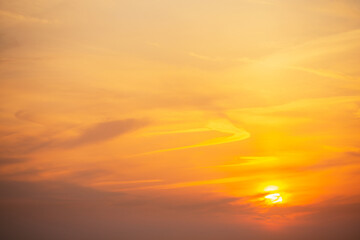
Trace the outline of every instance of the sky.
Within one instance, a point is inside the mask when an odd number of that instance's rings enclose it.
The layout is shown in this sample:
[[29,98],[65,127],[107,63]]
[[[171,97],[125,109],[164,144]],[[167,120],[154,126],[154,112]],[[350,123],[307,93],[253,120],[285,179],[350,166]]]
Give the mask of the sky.
[[360,2],[356,0],[171,0],[76,0],[0,0],[0,239],[60,240],[64,239],[149,240],[167,239],[230,240],[301,240],[305,239],[360,240]]

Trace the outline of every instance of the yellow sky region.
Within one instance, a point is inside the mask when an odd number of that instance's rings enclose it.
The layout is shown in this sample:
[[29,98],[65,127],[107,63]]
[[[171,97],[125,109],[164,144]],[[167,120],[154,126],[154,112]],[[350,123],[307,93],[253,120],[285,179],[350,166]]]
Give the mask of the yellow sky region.
[[[338,1],[324,0],[281,0],[167,1],[163,0],[115,1],[16,0],[2,2],[0,6],[0,99],[0,125],[1,143],[0,164],[1,206],[28,206],[43,201],[54,209],[61,209],[56,203],[75,206],[77,202],[97,204],[104,212],[102,222],[112,222],[123,214],[112,216],[121,205],[131,217],[134,226],[146,226],[146,217],[172,223],[182,214],[190,217],[198,230],[212,219],[218,219],[214,225],[237,229],[252,229],[264,225],[283,225],[289,239],[311,239],[299,229],[305,226],[321,229],[326,219],[332,219],[336,233],[317,231],[317,239],[331,239],[339,234],[348,234],[346,239],[356,239],[360,232],[351,225],[359,220],[360,168],[359,162],[360,150],[359,125],[360,121],[360,2],[351,0]],[[249,230],[236,234],[229,230],[229,238],[248,239],[264,239]],[[184,239],[218,239],[216,234],[211,237],[195,237],[184,230]],[[127,229],[130,239],[145,239]],[[21,224],[20,215],[15,214],[14,222]],[[72,218],[72,212],[57,215]],[[84,189],[84,195],[80,196],[75,189]],[[36,237],[36,233],[29,230],[28,235]],[[121,233],[110,233],[120,239]],[[47,239],[55,239],[49,231]],[[12,227],[26,229],[23,225]],[[151,232],[149,236],[158,237]]]

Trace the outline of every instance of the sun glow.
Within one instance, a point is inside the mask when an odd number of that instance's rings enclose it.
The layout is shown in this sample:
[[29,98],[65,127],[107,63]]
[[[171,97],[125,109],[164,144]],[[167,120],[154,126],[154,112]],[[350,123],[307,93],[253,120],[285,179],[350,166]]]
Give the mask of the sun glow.
[[263,190],[264,192],[268,192],[270,193],[266,195],[265,194],[264,199],[267,204],[273,204],[282,203],[283,201],[283,196],[278,192],[279,188],[278,186],[274,185],[268,185],[270,186],[266,186]]
[[269,186],[268,186],[263,190],[267,192],[271,191],[275,191],[279,189],[279,187],[278,186],[271,185]]
[[281,203],[283,202],[283,199],[280,193],[275,193],[267,195],[264,197],[267,202],[272,204]]

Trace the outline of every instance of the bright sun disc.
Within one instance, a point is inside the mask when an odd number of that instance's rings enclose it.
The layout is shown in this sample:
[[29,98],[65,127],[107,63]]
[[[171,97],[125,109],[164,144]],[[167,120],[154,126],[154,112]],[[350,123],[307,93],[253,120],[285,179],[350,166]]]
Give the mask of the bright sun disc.
[[266,195],[265,198],[268,202],[273,204],[277,203],[281,203],[283,200],[281,195],[279,194],[281,193],[274,193],[272,194]]

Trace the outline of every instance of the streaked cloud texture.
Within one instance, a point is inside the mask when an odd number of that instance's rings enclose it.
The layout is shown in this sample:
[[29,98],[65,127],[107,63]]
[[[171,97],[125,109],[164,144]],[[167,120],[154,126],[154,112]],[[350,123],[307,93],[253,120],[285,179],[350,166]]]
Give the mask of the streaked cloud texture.
[[[132,1],[96,0],[13,0],[0,2],[0,239],[88,239],[149,239],[249,240],[360,239],[360,68],[360,2],[355,0],[334,1],[330,0],[227,0],[219,1],[207,0],[138,0]],[[270,202],[271,196],[281,196],[281,203]]]

